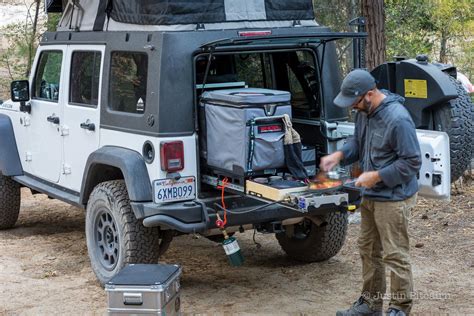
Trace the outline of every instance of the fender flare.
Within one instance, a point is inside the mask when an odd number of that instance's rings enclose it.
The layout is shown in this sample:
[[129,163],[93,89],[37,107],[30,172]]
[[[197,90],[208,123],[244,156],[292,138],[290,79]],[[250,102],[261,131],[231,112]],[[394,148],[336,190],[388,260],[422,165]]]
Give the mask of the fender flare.
[[19,155],[13,127],[10,117],[4,114],[0,114],[0,173],[6,176],[19,176],[23,175],[23,171]]
[[[129,196],[130,201],[135,202],[147,202],[152,200],[152,189],[146,165],[142,155],[135,151],[124,148],[112,146],[104,146],[89,155],[84,171],[80,197],[80,203],[86,205],[92,191],[97,184],[106,181],[124,178]],[[111,172],[106,172],[106,170],[118,169],[121,171],[121,175]]]

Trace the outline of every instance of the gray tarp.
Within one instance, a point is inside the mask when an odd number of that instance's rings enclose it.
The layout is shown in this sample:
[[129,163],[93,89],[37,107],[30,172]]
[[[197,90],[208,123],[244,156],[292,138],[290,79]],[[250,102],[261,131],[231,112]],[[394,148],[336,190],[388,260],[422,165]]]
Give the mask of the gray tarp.
[[139,0],[135,1],[125,0],[112,0],[111,16],[114,20],[124,23],[150,25],[165,25],[199,23],[214,23],[236,21],[281,20],[305,20],[314,19],[312,0],[203,0],[199,1],[187,0],[172,1],[166,0]]
[[45,7],[48,12],[63,12],[63,17],[59,29],[103,30],[106,21],[139,26],[171,26],[199,24],[213,24],[239,22],[291,21],[298,20],[303,21],[314,20],[314,14],[311,0],[203,0],[198,1],[188,0],[91,0],[45,0]]

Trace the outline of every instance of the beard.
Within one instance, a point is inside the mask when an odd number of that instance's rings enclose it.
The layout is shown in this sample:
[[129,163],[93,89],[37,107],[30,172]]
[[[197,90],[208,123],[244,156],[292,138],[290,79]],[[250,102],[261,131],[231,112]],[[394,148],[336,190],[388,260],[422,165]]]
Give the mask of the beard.
[[372,102],[367,102],[364,98],[362,101],[362,105],[359,109],[359,107],[356,109],[360,112],[362,112],[368,115],[370,113],[372,106]]

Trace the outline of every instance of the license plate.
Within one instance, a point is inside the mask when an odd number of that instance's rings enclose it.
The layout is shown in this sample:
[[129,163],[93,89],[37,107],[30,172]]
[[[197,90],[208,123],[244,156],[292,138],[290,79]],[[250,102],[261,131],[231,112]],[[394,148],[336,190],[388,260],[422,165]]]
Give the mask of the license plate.
[[196,195],[195,177],[183,177],[178,180],[170,179],[162,179],[154,181],[154,203],[163,203],[172,202],[195,199]]

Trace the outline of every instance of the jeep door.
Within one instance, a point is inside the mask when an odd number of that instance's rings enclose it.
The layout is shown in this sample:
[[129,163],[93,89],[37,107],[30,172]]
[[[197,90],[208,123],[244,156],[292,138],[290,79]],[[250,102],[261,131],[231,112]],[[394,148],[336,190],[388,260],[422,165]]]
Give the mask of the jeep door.
[[65,79],[65,97],[63,118],[64,142],[64,157],[60,185],[73,191],[80,192],[85,165],[89,155],[99,147],[99,133],[100,103],[102,72],[105,46],[101,45],[69,45],[65,59],[68,70],[68,75]]
[[45,180],[55,183],[59,181],[62,157],[62,132],[61,127],[62,105],[64,101],[64,87],[63,83],[65,75],[64,71],[66,47],[58,45],[47,45],[39,47],[34,64],[35,68],[30,79],[31,85],[31,114],[25,120],[24,127],[28,136],[26,149],[26,153],[20,153],[20,157],[25,160],[24,167],[25,172]]

